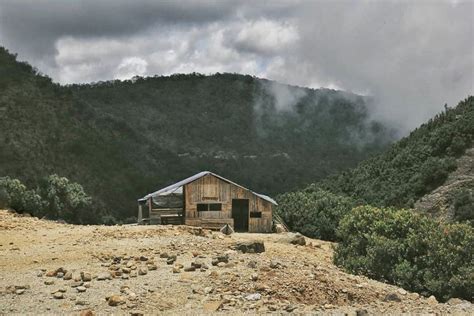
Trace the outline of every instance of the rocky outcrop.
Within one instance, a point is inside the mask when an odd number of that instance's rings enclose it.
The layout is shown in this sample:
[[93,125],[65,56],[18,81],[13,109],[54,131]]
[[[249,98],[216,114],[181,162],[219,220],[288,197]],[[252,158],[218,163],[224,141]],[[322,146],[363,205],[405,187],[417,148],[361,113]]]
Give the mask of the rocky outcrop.
[[457,167],[455,171],[450,174],[444,184],[418,200],[414,205],[415,209],[432,216],[447,220],[451,220],[454,215],[453,196],[462,189],[469,189],[474,190],[474,147],[464,152],[466,153],[457,160]]

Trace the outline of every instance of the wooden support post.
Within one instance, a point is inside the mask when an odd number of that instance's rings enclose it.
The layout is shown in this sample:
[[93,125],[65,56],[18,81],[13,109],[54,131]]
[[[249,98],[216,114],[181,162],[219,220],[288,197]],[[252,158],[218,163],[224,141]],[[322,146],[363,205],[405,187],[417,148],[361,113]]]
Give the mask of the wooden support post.
[[[149,212],[148,211],[149,217],[149,222],[151,225],[152,219],[152,212],[153,208],[152,203],[153,203],[152,201],[152,197],[150,197],[147,202],[148,202]],[[161,221],[161,217],[159,217],[157,218],[158,224],[162,224]]]
[[139,203],[138,208],[138,225],[141,225],[143,220],[142,204]]

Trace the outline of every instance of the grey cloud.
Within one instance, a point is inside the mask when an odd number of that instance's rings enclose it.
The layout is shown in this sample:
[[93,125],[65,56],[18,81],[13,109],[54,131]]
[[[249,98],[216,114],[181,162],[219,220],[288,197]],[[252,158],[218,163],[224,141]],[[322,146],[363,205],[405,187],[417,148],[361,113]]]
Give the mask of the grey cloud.
[[38,54],[54,54],[54,42],[62,36],[72,36],[80,38],[112,36],[119,38],[140,32],[156,25],[169,25],[198,24],[223,19],[234,12],[236,3],[232,1],[225,2],[189,0],[177,5],[172,1],[154,1],[150,0],[134,1],[119,0],[107,1],[83,0],[72,1],[52,0],[41,1],[31,0],[14,0],[0,2],[0,37],[10,47],[26,55],[34,57]]
[[[473,17],[474,3],[459,1],[384,2],[362,1],[196,1],[91,1],[52,1],[0,1],[0,43],[61,83],[97,81],[139,75],[170,74],[176,72],[235,72],[256,75],[281,82],[303,86],[336,88],[373,96],[374,103],[372,112],[375,118],[391,121],[407,131],[442,109],[444,103],[452,105],[473,92],[474,70]],[[276,93],[282,106],[294,102],[283,95]]]

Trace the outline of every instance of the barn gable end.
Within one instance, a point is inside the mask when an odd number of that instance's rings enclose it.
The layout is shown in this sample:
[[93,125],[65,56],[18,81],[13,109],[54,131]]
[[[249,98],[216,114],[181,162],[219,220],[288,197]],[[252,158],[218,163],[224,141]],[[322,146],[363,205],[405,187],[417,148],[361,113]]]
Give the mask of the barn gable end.
[[171,200],[169,196],[182,196],[182,208],[174,211],[181,222],[187,225],[196,226],[212,229],[219,229],[228,224],[238,231],[259,232],[271,232],[273,227],[272,214],[272,207],[277,203],[267,196],[256,193],[231,181],[210,172],[202,172],[196,175],[148,195],[138,201],[142,203],[146,201],[151,217],[160,217],[159,223],[166,221],[169,217],[170,208],[164,207],[160,209],[155,206],[166,198]]

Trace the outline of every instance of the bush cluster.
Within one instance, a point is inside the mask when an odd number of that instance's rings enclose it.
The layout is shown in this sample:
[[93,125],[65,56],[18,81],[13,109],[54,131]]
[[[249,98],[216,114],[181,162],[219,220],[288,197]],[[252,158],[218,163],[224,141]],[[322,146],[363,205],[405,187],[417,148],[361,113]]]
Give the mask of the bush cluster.
[[90,223],[96,223],[100,220],[99,213],[92,207],[91,199],[84,191],[81,185],[70,181],[66,178],[54,174],[47,177],[42,180],[37,188],[33,189],[28,189],[20,180],[7,177],[0,177],[0,207],[8,207],[20,213],[25,212],[29,213],[34,216],[52,219],[62,219],[68,222],[73,223],[85,224]]
[[415,213],[410,210],[398,210],[387,208],[377,208],[369,206],[362,206],[354,209],[341,220],[337,233],[341,242],[336,248],[334,262],[351,273],[362,274],[375,279],[398,285],[406,289],[426,295],[434,295],[440,300],[444,301],[452,297],[459,297],[469,300],[473,300],[474,286],[474,230],[471,226],[464,224],[443,224],[434,220]]
[[302,233],[307,236],[332,241],[338,240],[336,232],[340,219],[355,206],[355,202],[350,198],[336,195],[324,190],[317,190],[309,192],[299,191],[285,194],[278,198],[279,205],[276,211],[282,218],[289,227]]
[[454,219],[458,221],[468,221],[472,226],[474,223],[474,189],[465,188],[456,192],[455,193],[452,199],[454,210]]

